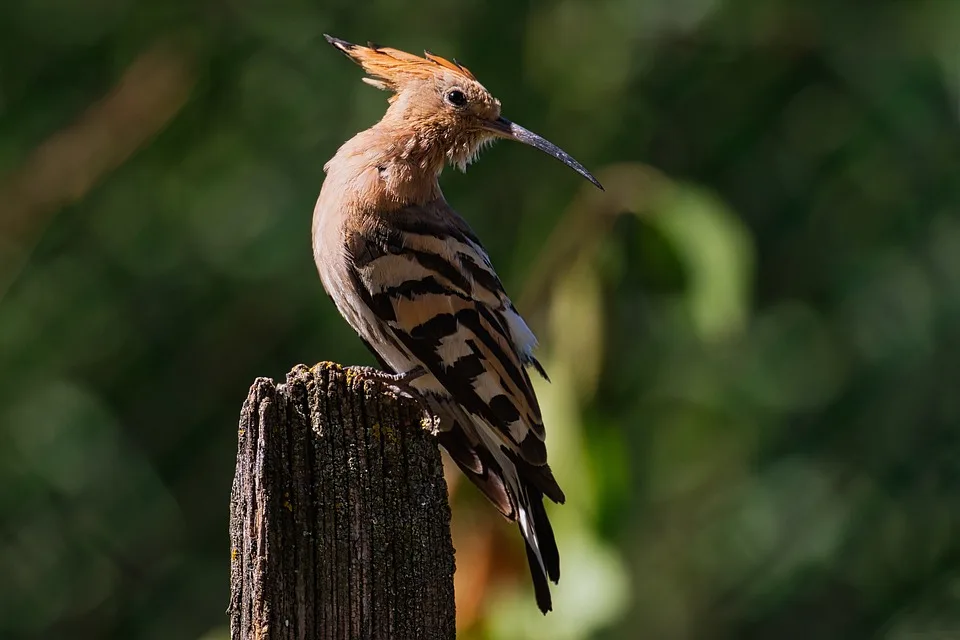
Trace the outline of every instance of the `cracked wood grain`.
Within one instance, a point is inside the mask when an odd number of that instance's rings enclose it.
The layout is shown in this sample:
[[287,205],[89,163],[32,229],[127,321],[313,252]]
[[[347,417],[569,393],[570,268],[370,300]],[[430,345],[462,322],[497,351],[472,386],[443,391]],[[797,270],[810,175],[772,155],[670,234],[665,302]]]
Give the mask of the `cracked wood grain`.
[[438,445],[421,423],[418,405],[398,399],[376,383],[355,379],[349,370],[326,362],[313,368],[295,367],[282,385],[260,377],[252,386],[241,413],[237,462],[230,509],[231,565],[231,636],[233,640],[454,639],[455,619],[453,584],[454,554],[450,536],[450,514]]

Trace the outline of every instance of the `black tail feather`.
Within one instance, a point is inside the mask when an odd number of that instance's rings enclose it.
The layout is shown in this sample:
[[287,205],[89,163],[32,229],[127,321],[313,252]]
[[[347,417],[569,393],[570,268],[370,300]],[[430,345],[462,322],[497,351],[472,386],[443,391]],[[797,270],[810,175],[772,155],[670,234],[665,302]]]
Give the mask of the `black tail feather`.
[[532,547],[525,540],[526,553],[531,574],[534,588],[537,605],[540,610],[544,614],[552,610],[552,599],[549,586],[546,577],[543,573]]
[[553,530],[545,510],[542,497],[537,491],[527,488],[530,501],[529,507],[533,516],[535,532],[542,560],[550,580],[556,584],[560,577],[560,557]]
[[548,465],[533,466],[502,446],[501,450],[507,457],[514,476],[507,475],[496,457],[477,441],[471,441],[468,431],[464,429],[461,420],[468,421],[468,417],[456,414],[457,406],[447,406],[447,398],[426,394],[425,398],[431,409],[441,420],[438,436],[439,441],[464,473],[508,519],[518,521],[525,518],[525,523],[519,527],[522,535],[525,526],[532,537],[524,541],[537,604],[544,614],[553,609],[549,581],[558,583],[560,575],[560,557],[554,533],[543,503],[545,497],[562,504],[565,498]]
[[560,562],[559,553],[553,530],[546,513],[543,503],[543,495],[533,486],[527,485],[525,491],[527,500],[524,507],[531,516],[533,523],[533,532],[542,562],[542,566],[529,540],[525,539],[525,547],[537,604],[541,611],[545,614],[552,609],[552,599],[549,586],[548,579],[556,584],[559,580],[560,574]]

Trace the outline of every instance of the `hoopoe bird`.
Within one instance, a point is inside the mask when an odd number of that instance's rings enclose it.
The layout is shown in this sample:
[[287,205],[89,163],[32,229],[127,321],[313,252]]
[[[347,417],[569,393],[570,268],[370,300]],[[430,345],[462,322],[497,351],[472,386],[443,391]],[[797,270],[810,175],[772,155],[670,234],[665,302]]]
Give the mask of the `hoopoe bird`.
[[562,504],[565,498],[548,465],[544,426],[527,367],[547,376],[532,352],[538,342],[508,296],[476,234],[445,200],[437,180],[447,162],[464,171],[485,145],[500,137],[521,142],[554,156],[602,189],[599,183],[580,163],[551,143],[501,116],[500,104],[465,67],[425,51],[425,58],[372,44],[361,46],[325,35],[328,42],[363,68],[365,83],[392,92],[385,115],[378,123],[344,143],[324,168],[326,175],[315,207],[312,230],[314,257],[324,287],[338,309],[386,371],[364,368],[362,373],[416,394],[434,419],[440,443],[459,467],[508,519],[517,522],[525,542],[537,604],[543,613],[553,609],[548,581],[559,582],[559,550],[543,504],[543,497]]

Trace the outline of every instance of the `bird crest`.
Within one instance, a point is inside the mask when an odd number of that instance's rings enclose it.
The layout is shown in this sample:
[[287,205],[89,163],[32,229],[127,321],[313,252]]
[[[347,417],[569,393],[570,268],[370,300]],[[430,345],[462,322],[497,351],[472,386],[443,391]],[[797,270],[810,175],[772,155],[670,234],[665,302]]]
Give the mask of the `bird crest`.
[[429,79],[446,70],[454,73],[474,82],[478,81],[471,71],[454,60],[449,60],[426,51],[422,57],[392,48],[379,46],[369,42],[366,46],[355,44],[324,34],[327,41],[363,68],[370,77],[363,78],[364,82],[380,89],[397,92],[409,81]]

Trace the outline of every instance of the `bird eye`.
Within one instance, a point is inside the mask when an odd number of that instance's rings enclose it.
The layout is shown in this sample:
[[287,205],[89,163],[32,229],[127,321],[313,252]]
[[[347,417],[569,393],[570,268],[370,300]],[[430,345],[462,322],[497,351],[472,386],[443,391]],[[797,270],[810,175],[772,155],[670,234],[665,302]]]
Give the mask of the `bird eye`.
[[456,107],[464,107],[467,103],[467,99],[464,93],[458,89],[453,89],[446,93],[446,100],[452,105]]

